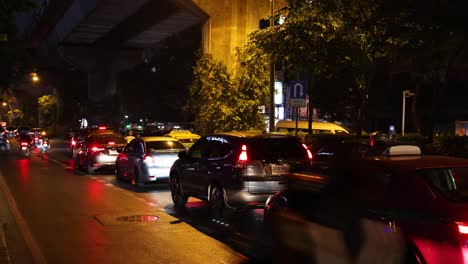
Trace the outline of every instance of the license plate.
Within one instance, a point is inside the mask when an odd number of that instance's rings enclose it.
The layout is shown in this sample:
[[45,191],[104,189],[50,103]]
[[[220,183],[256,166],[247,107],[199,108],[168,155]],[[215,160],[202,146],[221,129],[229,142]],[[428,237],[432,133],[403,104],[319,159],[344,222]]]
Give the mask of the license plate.
[[27,149],[27,147],[23,147],[20,149],[25,150]]
[[116,155],[119,153],[115,150],[109,150],[109,155]]
[[290,171],[290,166],[289,164],[277,165],[273,164],[268,166],[270,168],[267,168],[267,172],[271,172],[272,175],[286,174],[287,173]]

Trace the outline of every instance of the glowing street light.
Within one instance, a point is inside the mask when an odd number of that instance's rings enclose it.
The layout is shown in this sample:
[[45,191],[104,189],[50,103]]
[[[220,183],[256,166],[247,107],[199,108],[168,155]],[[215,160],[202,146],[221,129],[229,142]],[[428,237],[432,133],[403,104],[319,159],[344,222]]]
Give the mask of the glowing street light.
[[39,75],[38,77],[37,73],[33,72],[29,75],[31,75],[31,80],[34,82],[39,82],[40,80]]

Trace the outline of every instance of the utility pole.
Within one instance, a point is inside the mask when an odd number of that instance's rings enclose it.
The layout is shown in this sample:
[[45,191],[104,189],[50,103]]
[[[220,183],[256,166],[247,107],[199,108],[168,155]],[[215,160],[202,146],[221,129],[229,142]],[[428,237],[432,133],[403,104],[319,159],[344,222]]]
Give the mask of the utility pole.
[[414,93],[413,93],[408,90],[405,90],[401,93],[403,94],[402,99],[402,128],[401,132],[402,136],[404,136],[405,130],[405,114],[406,108],[405,110],[406,99],[407,97],[414,96]]
[[[274,131],[275,123],[275,104],[274,100],[275,90],[275,62],[272,57],[271,59],[270,66],[270,79],[269,86],[270,84],[269,91],[270,95],[269,97],[270,101],[269,112],[269,131],[272,132]],[[274,0],[270,0],[270,28],[274,26],[273,11],[274,13]]]

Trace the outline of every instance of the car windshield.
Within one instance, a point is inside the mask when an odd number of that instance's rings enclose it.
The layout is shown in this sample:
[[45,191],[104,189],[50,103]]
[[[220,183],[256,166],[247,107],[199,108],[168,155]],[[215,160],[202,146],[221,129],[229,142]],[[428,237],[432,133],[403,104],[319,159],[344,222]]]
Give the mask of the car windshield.
[[443,195],[443,196],[452,201],[461,201],[468,202],[468,167],[464,167],[462,168],[442,168],[424,169],[418,170],[418,174],[422,176],[424,180],[426,180],[432,188]]
[[147,141],[146,144],[146,149],[151,152],[152,151],[164,150],[177,149],[185,149],[185,147],[178,141],[169,140],[167,141]]

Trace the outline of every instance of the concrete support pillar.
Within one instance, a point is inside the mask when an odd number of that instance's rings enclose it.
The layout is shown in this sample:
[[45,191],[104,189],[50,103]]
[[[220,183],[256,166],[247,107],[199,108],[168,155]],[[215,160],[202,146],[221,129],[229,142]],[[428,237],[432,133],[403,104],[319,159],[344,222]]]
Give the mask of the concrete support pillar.
[[204,52],[212,54],[215,59],[223,60],[230,69],[235,71],[237,68],[237,60],[235,56],[235,48],[242,46],[248,41],[248,35],[255,30],[259,29],[259,19],[270,17],[270,1],[274,1],[275,11],[285,6],[285,0],[219,0],[215,1],[211,0],[191,0],[199,7],[208,14],[209,18],[203,25],[203,36],[202,36]]

